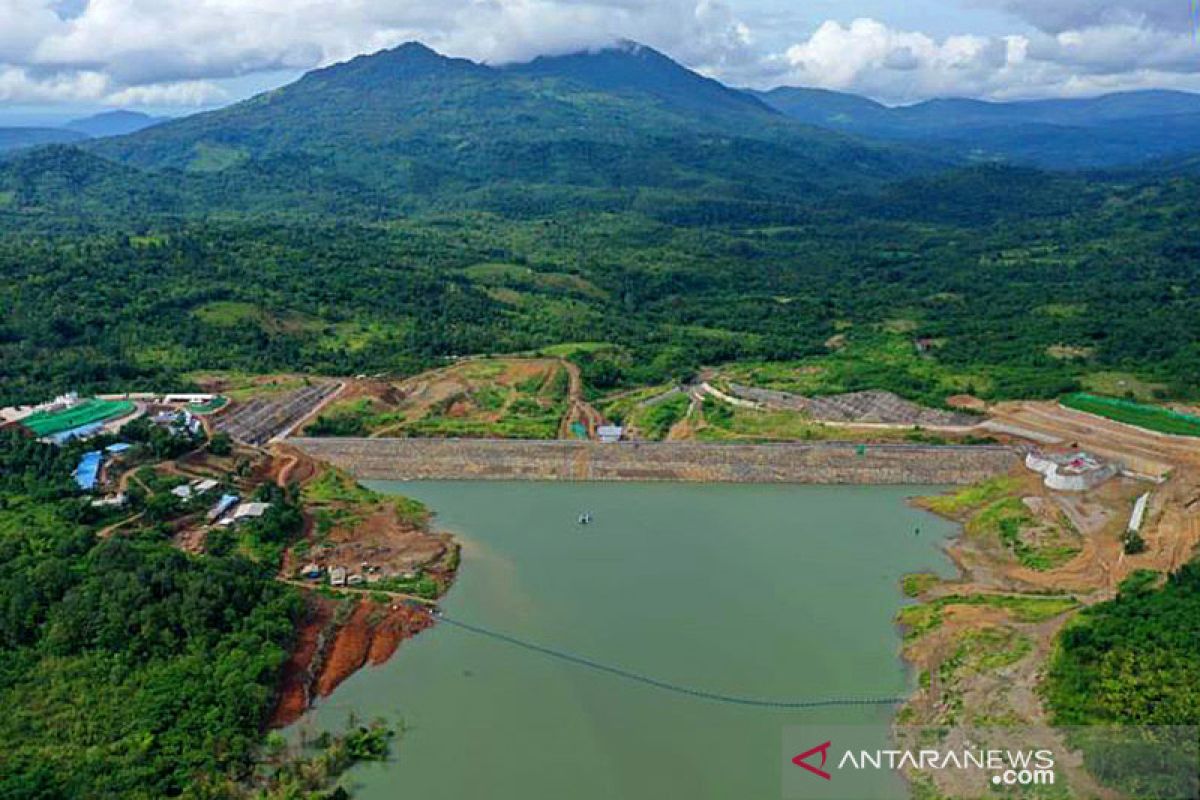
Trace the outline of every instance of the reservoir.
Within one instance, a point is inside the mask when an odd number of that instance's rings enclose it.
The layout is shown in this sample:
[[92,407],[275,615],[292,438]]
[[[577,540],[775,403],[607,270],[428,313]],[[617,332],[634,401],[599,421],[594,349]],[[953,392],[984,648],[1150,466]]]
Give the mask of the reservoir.
[[[375,482],[370,488],[420,499],[436,512],[436,527],[454,532],[464,544],[460,577],[442,605],[448,618],[670,684],[727,696],[787,700],[899,697],[910,693],[915,680],[899,658],[900,636],[892,621],[903,600],[898,581],[908,571],[953,571],[940,546],[956,526],[906,505],[907,497],[939,491],[930,487],[840,487],[673,483]],[[872,726],[883,732],[894,710],[891,706],[854,706],[800,710],[750,706],[680,694],[444,623],[403,644],[390,663],[354,675],[297,725],[310,731],[342,728],[348,717],[402,719],[407,728],[390,762],[357,767],[348,776],[356,797],[372,800],[400,797],[445,798],[633,800],[781,798],[785,728]],[[904,796],[898,780],[882,774],[870,792],[877,797]],[[578,524],[584,512],[591,512],[592,524]]]

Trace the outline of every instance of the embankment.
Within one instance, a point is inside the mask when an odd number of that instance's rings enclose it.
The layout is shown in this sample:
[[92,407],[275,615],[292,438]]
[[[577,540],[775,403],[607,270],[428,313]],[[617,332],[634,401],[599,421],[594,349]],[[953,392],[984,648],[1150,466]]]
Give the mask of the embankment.
[[359,478],[380,480],[455,479],[622,481],[672,481],[823,484],[970,484],[1011,470],[1024,455],[1019,448],[991,446],[858,445],[851,443],[796,443],[763,445],[703,444],[684,442],[603,444],[594,442],[424,439],[293,438],[288,442],[315,458],[333,463]]

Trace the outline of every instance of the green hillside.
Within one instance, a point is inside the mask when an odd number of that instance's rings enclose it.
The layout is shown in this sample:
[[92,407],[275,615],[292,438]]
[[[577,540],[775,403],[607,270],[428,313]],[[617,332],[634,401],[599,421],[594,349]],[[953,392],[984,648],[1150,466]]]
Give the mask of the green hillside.
[[[801,125],[752,97],[697,75],[649,48],[629,45],[495,69],[409,45],[329,67],[243,103],[76,148],[50,147],[0,159],[0,393],[4,400],[38,400],[54,390],[158,387],[196,369],[282,370],[342,374],[411,371],[463,353],[530,351],[576,340],[609,343],[586,366],[596,387],[652,385],[688,376],[704,365],[741,361],[822,375],[815,388],[884,388],[934,404],[959,391],[990,398],[1053,397],[1083,388],[1094,374],[1134,376],[1165,396],[1192,397],[1200,384],[1200,290],[1194,263],[1200,251],[1197,181],[1159,165],[1153,173],[1079,174],[990,165],[954,168],[924,155]],[[855,102],[845,113],[879,113],[879,107]],[[240,309],[231,325],[218,310]]]

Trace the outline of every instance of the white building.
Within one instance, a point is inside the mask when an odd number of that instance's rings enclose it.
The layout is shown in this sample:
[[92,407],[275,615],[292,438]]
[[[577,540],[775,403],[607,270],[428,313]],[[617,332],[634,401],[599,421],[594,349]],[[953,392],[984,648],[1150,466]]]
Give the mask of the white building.
[[1045,485],[1053,490],[1080,492],[1092,489],[1120,473],[1120,465],[1104,461],[1093,455],[1083,451],[1061,454],[1046,454],[1033,449],[1026,455],[1025,464],[1029,469],[1043,475]]
[[624,434],[624,430],[621,426],[607,425],[597,427],[597,435],[600,441],[609,444],[619,442],[622,438]]

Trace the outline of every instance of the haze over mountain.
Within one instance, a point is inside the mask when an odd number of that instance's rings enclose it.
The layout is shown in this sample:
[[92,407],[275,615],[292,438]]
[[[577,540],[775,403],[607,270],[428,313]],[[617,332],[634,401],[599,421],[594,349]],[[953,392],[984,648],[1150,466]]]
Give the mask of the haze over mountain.
[[30,127],[2,127],[0,131],[0,153],[45,145],[81,142],[88,138],[84,133],[58,128]]
[[925,142],[947,148],[969,158],[1002,159],[1054,169],[1124,166],[1146,161],[1193,153],[1200,149],[1200,94],[1157,90],[1111,94],[1093,98],[999,103],[965,99],[940,99],[891,108],[859,96],[817,89],[783,87],[754,95],[794,119],[833,130],[880,139],[905,142]]
[[156,117],[139,112],[119,109],[71,121],[65,127],[70,130],[79,132],[93,138],[98,138],[130,134],[168,120],[164,117]]
[[115,110],[71,121],[60,127],[31,126],[27,127],[20,126],[0,127],[0,152],[9,151],[45,145],[78,143],[90,138],[99,138],[132,133],[162,122],[165,118],[153,117],[142,113],[123,110]]

